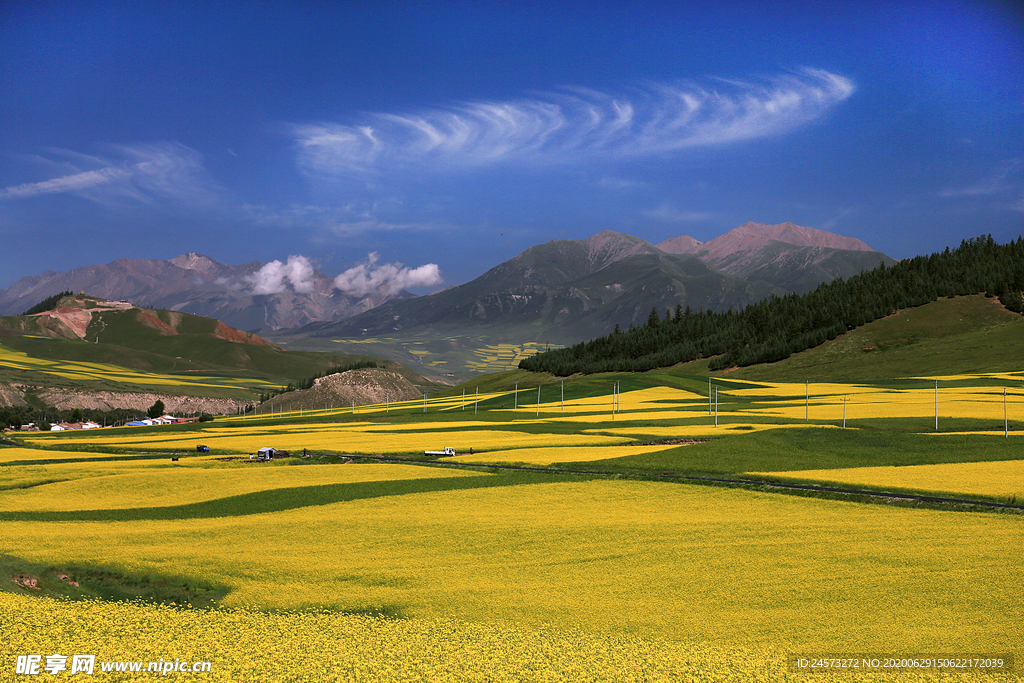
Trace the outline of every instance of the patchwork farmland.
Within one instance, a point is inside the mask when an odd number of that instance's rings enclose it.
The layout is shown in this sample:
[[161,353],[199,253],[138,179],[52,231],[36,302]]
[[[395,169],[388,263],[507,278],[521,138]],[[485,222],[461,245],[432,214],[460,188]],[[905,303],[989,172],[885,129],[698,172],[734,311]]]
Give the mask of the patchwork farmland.
[[544,342],[515,340],[515,334],[508,334],[512,339],[486,336],[482,337],[442,335],[430,337],[374,337],[351,339],[327,339],[306,338],[292,342],[276,340],[290,347],[354,354],[370,354],[397,361],[426,374],[454,380],[465,381],[486,373],[504,372],[517,368],[520,361],[548,349],[561,348],[561,345]]
[[[209,679],[498,680],[595,680],[801,680],[791,661],[800,653],[944,654],[966,652],[1004,657],[1016,653],[1024,605],[1018,592],[1021,508],[1020,434],[1024,427],[1024,375],[1017,373],[910,379],[896,385],[710,380],[670,371],[561,380],[514,371],[416,401],[219,419],[208,425],[21,437],[21,446],[0,449],[4,571],[23,580],[2,594],[3,661],[31,652],[88,652],[110,659],[212,661]],[[788,484],[857,487],[859,494],[783,495]],[[247,455],[266,445],[309,455],[256,464]],[[138,601],[110,602],[110,575]],[[259,644],[283,630],[290,634],[268,659]],[[1005,665],[997,675],[972,669],[969,680],[1007,680]],[[422,451],[454,446],[458,456],[437,460]],[[869,674],[870,680],[908,680],[903,671]],[[178,587],[172,596],[152,594],[157,584]],[[693,484],[712,479],[738,481],[727,487]],[[162,638],[122,636],[153,630]],[[929,494],[955,501],[929,504]]]

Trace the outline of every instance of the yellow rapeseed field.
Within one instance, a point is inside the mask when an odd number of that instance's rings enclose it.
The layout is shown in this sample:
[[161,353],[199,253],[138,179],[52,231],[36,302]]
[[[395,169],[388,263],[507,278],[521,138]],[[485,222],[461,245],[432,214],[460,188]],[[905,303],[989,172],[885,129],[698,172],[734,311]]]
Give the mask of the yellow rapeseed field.
[[[795,648],[921,651],[1000,651],[1017,647],[1024,624],[1024,597],[1020,593],[1020,519],[1004,516],[902,509],[662,483],[567,480],[561,483],[521,484],[372,497],[267,513],[163,520],[101,521],[4,521],[0,551],[42,564],[109,566],[128,573],[168,575],[230,588],[224,607],[275,609],[389,610],[414,619],[447,619],[531,628],[553,624],[590,633],[607,633],[755,648],[785,641]],[[121,495],[114,486],[93,491],[109,503]]]
[[[788,653],[1017,654],[1024,625],[1019,516],[886,507],[740,490],[627,480],[547,479],[403,465],[221,463],[209,458],[103,461],[104,453],[0,448],[0,525],[0,553],[43,565],[108,567],[129,574],[172,577],[230,589],[216,609],[181,610],[127,603],[72,603],[0,593],[0,671],[11,671],[20,655],[95,654],[98,661],[210,661],[211,672],[187,676],[206,680],[787,681],[919,680],[905,675],[796,675],[785,669]],[[449,446],[486,451],[457,461],[551,464],[654,452],[667,447],[635,445],[656,438],[715,437],[758,430],[804,428],[804,390],[810,393],[810,420],[840,421],[844,395],[849,419],[932,414],[935,391],[776,383],[721,392],[718,428],[704,398],[678,389],[654,388],[622,393],[613,421],[610,395],[559,405],[555,387],[543,389],[539,418],[526,390],[508,420],[466,414],[375,424],[385,406],[361,407],[353,422],[279,424],[251,417],[230,419],[197,431],[116,429],[76,435],[23,437],[33,444],[156,451],[208,445],[217,453],[251,453],[262,446],[344,453],[406,453]],[[790,472],[804,479],[1002,496],[1021,495],[1022,461]],[[940,405],[990,419],[1002,406],[1002,390],[939,388]],[[184,519],[161,519],[147,510],[222,500]],[[260,510],[260,493],[294,488],[297,503]],[[319,484],[350,484],[365,496],[317,498]],[[1022,680],[974,674],[934,674],[926,680]],[[460,411],[462,396],[427,403],[431,410]],[[121,674],[99,680],[157,680],[158,675]],[[107,510],[131,521],[99,521]],[[231,497],[248,494],[247,505],[232,507]],[[422,402],[410,401],[401,409],[410,414]],[[359,615],[382,612],[398,619]]]
[[[18,656],[39,655],[41,672],[55,652],[67,658],[60,676],[69,676],[75,655],[92,655],[93,676],[106,681],[152,681],[174,679],[214,681],[272,681],[279,682],[360,681],[500,682],[523,681],[703,682],[733,681],[767,682],[804,680],[818,682],[918,680],[899,675],[817,674],[802,676],[787,673],[787,655],[781,647],[748,648],[711,646],[626,635],[596,635],[559,627],[500,626],[447,619],[397,620],[323,612],[185,611],[143,604],[70,603],[0,594],[0,665],[13,673]],[[945,675],[943,681],[1006,681],[1007,676]],[[123,670],[137,665],[143,673],[103,673],[103,668],[115,670],[119,664]]]
[[1024,502],[1024,460],[934,464],[897,467],[870,467],[824,470],[813,470],[771,473],[771,476],[791,477],[847,484],[910,489],[959,494],[972,494],[986,496],[1013,497]]
[[[1021,379],[1009,373],[986,375],[940,378],[938,390],[933,387],[891,389],[862,385],[819,383],[761,383],[763,387],[733,388],[719,393],[720,401],[733,395],[750,398],[764,398],[767,403],[743,409],[746,414],[794,421],[803,419],[841,421],[845,415],[847,420],[882,418],[924,418],[934,416],[937,408],[940,419],[954,417],[1002,420],[1004,416],[1004,389],[992,386],[966,387],[944,387],[941,380],[980,378]],[[1006,392],[1005,405],[1010,420],[1024,418],[1024,398],[1018,388]]]
[[[346,464],[296,466],[257,463],[229,466],[206,462],[200,466],[176,463],[160,466],[151,466],[142,472],[139,467],[124,468],[119,472],[115,465],[99,469],[92,466],[90,476],[81,476],[68,481],[57,481],[29,488],[0,491],[0,508],[7,510],[64,510],[119,509],[180,505],[236,495],[283,488],[329,484],[459,476],[475,476],[473,472],[431,469],[404,465]],[[62,474],[68,471],[62,466],[57,471]]]
[[610,447],[588,447],[584,446],[523,448],[489,451],[471,454],[461,454],[451,459],[456,462],[525,464],[543,466],[561,462],[580,462],[622,457],[643,453],[650,453],[675,447],[660,445],[626,445]]
[[138,433],[128,429],[76,436],[75,444],[81,446],[132,448],[143,450],[193,450],[199,441],[220,453],[250,454],[265,446],[299,452],[305,449],[322,452],[362,454],[387,453],[412,453],[452,446],[459,450],[490,450],[515,447],[606,445],[628,442],[629,438],[598,435],[532,433],[510,429],[459,429],[446,422],[445,427],[433,432],[429,427],[419,431],[376,430],[372,427],[352,428],[345,425],[290,426],[282,425],[249,429],[224,428],[204,430],[201,435],[173,431]]
[[183,377],[134,370],[110,364],[73,361],[62,361],[33,358],[24,353],[0,346],[0,366],[37,373],[43,373],[78,381],[102,381],[160,386],[235,387],[240,385],[271,386],[270,382],[254,379],[241,379],[198,376]]
[[0,465],[12,462],[46,460],[73,460],[89,458],[106,457],[105,454],[87,451],[46,450],[34,448],[12,447],[8,448],[0,448]]

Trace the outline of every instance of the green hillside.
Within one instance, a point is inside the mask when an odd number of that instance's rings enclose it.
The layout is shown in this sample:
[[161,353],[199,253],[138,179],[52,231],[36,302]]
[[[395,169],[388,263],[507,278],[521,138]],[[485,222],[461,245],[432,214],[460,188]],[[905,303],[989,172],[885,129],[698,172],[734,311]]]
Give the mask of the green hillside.
[[769,381],[804,381],[809,378],[819,381],[851,382],[880,380],[901,377],[1018,371],[1024,368],[1024,317],[1008,310],[995,298],[974,295],[940,300],[918,307],[904,310],[851,331],[819,346],[774,363],[749,366],[730,373],[730,377]]
[[111,308],[111,302],[82,296],[61,299],[52,309],[60,313],[0,318],[0,385],[27,387],[30,392],[50,388],[85,391],[140,392],[256,400],[263,391],[300,382],[336,366],[372,360],[404,374],[413,384],[433,386],[433,382],[397,363],[385,361],[367,355],[308,351],[287,351],[256,336],[227,327],[217,320],[179,312],[131,307]]
[[902,261],[889,268],[883,264],[847,279],[823,284],[809,294],[770,298],[736,312],[694,311],[677,307],[673,314],[662,319],[657,309],[652,309],[645,325],[539,355],[521,362],[520,368],[565,376],[579,372],[640,372],[706,358],[711,371],[775,362],[818,346],[864,324],[945,297],[971,295],[983,292],[996,297],[1009,311],[1024,312],[1024,237],[1005,245],[997,245],[990,236],[965,241],[958,249]]

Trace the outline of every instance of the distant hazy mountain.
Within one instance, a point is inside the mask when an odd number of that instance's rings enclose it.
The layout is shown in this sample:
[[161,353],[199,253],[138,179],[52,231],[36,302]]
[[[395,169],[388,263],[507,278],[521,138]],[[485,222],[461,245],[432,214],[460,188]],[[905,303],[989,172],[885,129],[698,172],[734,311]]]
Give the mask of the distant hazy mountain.
[[738,309],[769,296],[813,290],[818,284],[894,261],[860,241],[788,223],[776,226],[749,223],[705,244],[686,236],[670,239],[656,246],[638,238],[608,230],[583,240],[555,240],[528,249],[469,283],[413,300],[390,302],[341,322],[313,324],[299,331],[310,336],[347,338],[401,334],[454,334],[516,328],[522,333],[552,341],[570,342],[609,332],[615,325],[644,324],[653,306],[663,313],[677,305],[722,311],[732,307]]
[[403,290],[394,296],[384,286],[361,297],[339,291],[332,280],[309,267],[299,287],[282,285],[281,273],[286,264],[254,262],[232,267],[191,252],[168,261],[125,259],[62,273],[49,272],[24,278],[0,293],[0,315],[18,315],[50,295],[69,290],[157,309],[186,312],[216,318],[233,327],[246,330],[301,328],[301,335],[356,337],[427,331],[459,334],[471,329],[516,327],[524,338],[569,342],[608,332],[612,327],[645,323],[652,306],[662,311],[677,305],[716,310],[737,309],[772,294],[809,291],[825,282],[894,261],[858,240],[788,223],[773,226],[750,222],[704,244],[686,235],[654,245],[635,237],[607,230],[583,240],[555,240],[530,248],[470,282],[417,299]]
[[413,300],[389,302],[367,312],[340,322],[309,325],[301,331],[316,336],[360,337],[415,332],[454,334],[471,329],[520,327],[523,334],[533,333],[551,341],[567,341],[610,330],[616,323],[624,326],[643,323],[654,305],[663,311],[681,302],[696,308],[726,309],[730,306],[740,307],[773,293],[784,294],[780,289],[762,283],[752,284],[711,269],[694,256],[669,254],[636,237],[607,231],[582,240],[555,240],[528,249],[468,283]]
[[669,239],[657,245],[660,250],[676,254],[692,254],[721,272],[751,282],[763,282],[791,292],[802,293],[811,291],[821,284],[837,278],[845,278],[863,270],[876,267],[881,261],[890,266],[896,261],[859,240],[789,223],[770,225],[749,222],[725,234],[703,243],[688,236]]
[[382,291],[372,291],[364,296],[350,296],[336,289],[331,279],[315,271],[310,276],[310,291],[298,292],[292,287],[276,287],[279,291],[264,294],[254,284],[266,265],[258,262],[229,267],[201,254],[189,253],[169,260],[121,259],[102,265],[88,266],[61,273],[50,271],[18,280],[9,288],[0,290],[0,315],[18,315],[45,298],[63,291],[82,292],[107,299],[129,301],[139,306],[185,312],[219,319],[230,326],[245,330],[272,329],[301,326],[314,321],[342,319],[363,312],[391,299],[412,296],[405,292],[390,296]]

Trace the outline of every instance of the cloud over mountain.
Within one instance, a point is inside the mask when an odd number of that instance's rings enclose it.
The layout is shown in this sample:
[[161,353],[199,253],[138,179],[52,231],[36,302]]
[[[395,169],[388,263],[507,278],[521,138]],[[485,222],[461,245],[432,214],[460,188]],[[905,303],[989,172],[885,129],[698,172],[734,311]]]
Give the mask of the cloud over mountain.
[[408,287],[430,287],[443,282],[437,264],[428,264],[414,268],[405,267],[400,263],[388,263],[377,265],[380,256],[375,251],[368,256],[367,261],[343,272],[334,279],[334,286],[343,293],[356,296],[363,296],[382,287],[388,295],[393,295]]
[[[346,270],[330,281],[330,286],[344,294],[357,297],[363,297],[373,292],[393,297],[407,287],[431,287],[443,282],[438,265],[432,263],[413,268],[406,267],[401,263],[384,263],[378,265],[379,253],[373,252],[368,255],[366,261]],[[255,295],[275,295],[290,289],[299,294],[306,294],[316,290],[318,280],[325,280],[324,276],[318,273],[311,259],[302,255],[290,255],[286,261],[275,260],[265,264],[252,274],[244,276],[240,284],[229,279],[219,280],[220,284],[236,289],[241,288]]]
[[251,285],[253,294],[276,294],[282,292],[286,287],[286,280],[297,293],[310,293],[315,287],[316,275],[314,267],[309,258],[299,255],[290,255],[285,263],[275,260],[265,264],[257,271],[245,278],[246,282]]

